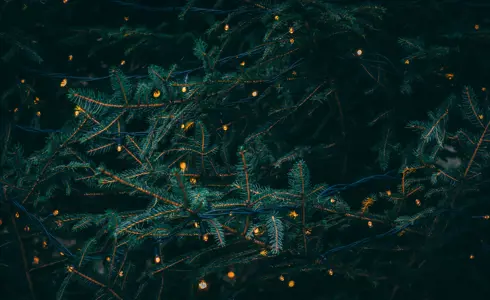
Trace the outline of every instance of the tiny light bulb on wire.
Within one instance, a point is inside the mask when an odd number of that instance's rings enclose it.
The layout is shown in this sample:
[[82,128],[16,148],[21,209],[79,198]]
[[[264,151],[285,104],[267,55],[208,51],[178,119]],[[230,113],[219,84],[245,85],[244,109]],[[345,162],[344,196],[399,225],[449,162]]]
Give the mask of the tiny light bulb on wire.
[[205,280],[201,280],[198,285],[198,286],[200,290],[204,290],[207,289],[208,285]]

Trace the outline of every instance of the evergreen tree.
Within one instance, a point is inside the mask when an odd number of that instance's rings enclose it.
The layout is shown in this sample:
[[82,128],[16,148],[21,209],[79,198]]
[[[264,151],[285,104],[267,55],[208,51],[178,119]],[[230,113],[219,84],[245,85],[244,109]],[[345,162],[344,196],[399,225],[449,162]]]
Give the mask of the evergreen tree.
[[[178,299],[268,297],[279,291],[284,297],[359,298],[369,295],[380,297],[436,297],[434,281],[425,277],[453,268],[454,260],[460,260],[459,268],[479,274],[467,264],[483,258],[482,222],[489,219],[485,197],[487,179],[488,105],[482,79],[475,77],[461,60],[481,58],[469,45],[482,45],[486,35],[471,4],[435,2],[419,7],[420,3],[378,5],[362,3],[292,0],[264,3],[249,1],[226,2],[187,1],[185,7],[173,2],[160,7],[145,2],[104,1],[91,4],[80,1],[35,3],[40,19],[50,18],[36,33],[47,54],[55,43],[62,53],[48,55],[42,69],[36,70],[10,58],[5,60],[43,82],[45,95],[55,95],[51,101],[35,100],[39,92],[29,89],[29,77],[15,87],[30,97],[2,101],[2,113],[10,117],[3,129],[2,169],[0,173],[3,235],[2,263],[27,290],[24,298],[91,299]],[[444,15],[463,7],[469,11],[458,21]],[[441,14],[440,24],[428,29],[426,24],[434,14]],[[35,108],[23,117],[11,117],[24,107]],[[400,23],[420,17],[422,22],[409,24],[401,30]],[[28,130],[46,139],[29,141]],[[478,60],[483,71],[489,60]],[[19,41],[12,39],[8,42],[18,48]],[[19,297],[8,291],[7,299]]]

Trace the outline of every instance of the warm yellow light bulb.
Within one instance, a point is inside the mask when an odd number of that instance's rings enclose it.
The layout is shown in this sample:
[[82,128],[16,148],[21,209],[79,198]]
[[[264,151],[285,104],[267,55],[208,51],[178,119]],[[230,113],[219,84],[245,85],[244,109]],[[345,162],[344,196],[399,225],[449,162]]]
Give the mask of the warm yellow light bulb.
[[198,286],[200,290],[204,290],[207,289],[208,286],[205,280],[201,280],[198,285]]

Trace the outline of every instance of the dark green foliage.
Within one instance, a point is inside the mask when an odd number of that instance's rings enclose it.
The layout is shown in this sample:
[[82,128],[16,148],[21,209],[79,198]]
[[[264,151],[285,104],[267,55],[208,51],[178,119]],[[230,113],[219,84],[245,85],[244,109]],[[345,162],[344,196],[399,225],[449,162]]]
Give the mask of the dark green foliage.
[[[467,265],[471,253],[484,262],[485,222],[488,218],[488,179],[489,105],[483,79],[475,78],[467,67],[473,56],[482,58],[466,44],[483,45],[486,39],[484,21],[479,32],[474,26],[479,13],[470,13],[454,24],[444,14],[435,29],[425,23],[443,10],[446,14],[459,10],[448,3],[444,10],[436,0],[421,9],[419,1],[384,5],[298,0],[263,3],[248,1],[187,1],[185,6],[152,7],[146,2],[98,1],[90,5],[76,0],[40,7],[40,15],[50,20],[38,34],[46,47],[55,34],[60,51],[76,55],[61,64],[52,53],[49,69],[67,68],[71,74],[43,73],[41,102],[32,80],[10,82],[1,100],[1,234],[8,242],[0,244],[0,264],[15,276],[2,282],[21,284],[29,298],[66,299],[241,299],[268,297],[294,298],[307,297],[350,299],[373,297],[391,299],[431,299],[443,296],[432,278],[448,277],[460,270],[481,276],[477,267]],[[17,63],[12,55],[18,52],[39,56],[10,30],[0,34],[0,43],[11,46],[4,56],[17,70],[28,65]],[[476,67],[485,71],[489,62],[483,59]],[[291,279],[297,283],[293,290],[286,287]],[[59,86],[62,79],[67,77],[68,87]]]

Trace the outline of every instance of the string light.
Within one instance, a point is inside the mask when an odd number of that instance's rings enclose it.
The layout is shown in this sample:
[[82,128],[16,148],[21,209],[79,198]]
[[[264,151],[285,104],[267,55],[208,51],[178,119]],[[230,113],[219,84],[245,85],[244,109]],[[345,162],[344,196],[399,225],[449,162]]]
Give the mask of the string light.
[[190,178],[190,183],[194,185],[195,184],[197,183],[197,179],[195,178]]
[[123,146],[119,145],[117,147],[117,152],[121,152],[122,151],[122,147]]
[[358,49],[356,52],[357,57],[358,56],[361,56],[363,54],[363,50],[362,49]]
[[158,89],[153,92],[153,97],[156,98],[160,97],[161,94],[160,89],[159,91]]
[[454,78],[454,74],[452,73],[449,73],[445,74],[445,76],[448,80],[452,80]]
[[251,97],[255,97],[258,96],[258,91],[254,90],[256,91],[253,91],[251,95],[253,96]]
[[154,261],[157,265],[158,264],[161,262],[161,258],[159,256],[155,256]]
[[203,235],[203,241],[206,242],[210,239],[209,238],[208,234],[204,234],[206,235]]
[[53,210],[52,214],[54,215],[52,216],[57,216],[59,214],[59,210],[55,209],[56,210]]
[[24,231],[29,232],[30,231],[30,227],[26,225],[24,228]]
[[119,277],[123,277],[124,276],[124,272],[122,270],[118,273]]
[[128,15],[127,17],[126,15],[124,18],[124,21],[128,21],[129,19]]
[[289,44],[293,44],[295,42],[294,38],[290,38],[289,42],[291,43]]
[[372,221],[368,221],[368,223],[367,223],[369,228],[372,228],[373,226],[373,225]]
[[60,86],[61,87],[65,87],[67,84],[67,79],[65,78],[61,81]]
[[416,198],[415,203],[417,206],[421,206],[421,202],[418,198],[417,200]]
[[198,286],[200,290],[204,290],[207,289],[208,285],[205,280],[201,280],[198,285]]
[[108,255],[105,260],[108,262],[112,261],[111,260],[111,259]]
[[187,87],[183,86],[185,87],[182,87],[181,91],[184,93],[187,92]]
[[289,28],[289,33],[292,34],[294,33],[294,28],[292,27]]
[[68,1],[69,0],[63,0],[63,2],[65,5]]
[[288,287],[289,287],[291,288],[295,286],[295,282],[292,280],[291,279],[288,283]]
[[285,279],[283,275],[280,275],[279,278],[280,281],[284,281]]
[[235,278],[235,273],[233,271],[229,271],[227,274],[228,278],[233,279]]
[[121,60],[120,65],[125,65],[126,61],[125,60]]
[[290,217],[294,219],[295,219],[300,215],[294,210],[293,210],[289,213],[289,217]]
[[333,276],[334,273],[332,269],[329,269],[328,272],[329,275],[332,276]]
[[275,21],[279,21],[280,17],[277,15],[275,15],[274,18]]
[[260,255],[265,256],[267,256],[268,253],[267,250],[263,249],[265,250],[261,250],[260,253]]
[[241,61],[243,62],[240,62],[240,66],[244,67],[245,65],[245,61]]
[[474,27],[475,30],[479,30],[480,28],[479,24],[475,24]]
[[41,112],[39,111],[37,111],[36,114],[37,117],[40,117],[41,116]]
[[198,222],[194,222],[194,226],[195,228],[199,228],[200,226]]
[[410,64],[410,61],[408,59],[403,62],[407,65]]
[[472,254],[470,254],[469,258],[472,260],[476,257]]
[[38,105],[37,104],[39,103],[40,99],[39,97],[35,97],[34,102],[34,104]]
[[228,29],[230,28],[228,24],[227,23],[224,27],[224,30],[226,31],[230,30]]
[[69,54],[71,55],[68,55],[68,60],[71,61],[73,60],[73,55]]
[[74,116],[77,117],[79,116],[80,112],[80,110],[78,106],[77,106],[74,111]]
[[20,81],[23,85],[25,83],[25,79],[21,79]]
[[228,130],[228,126],[226,124],[222,126],[223,131],[227,131]]
[[186,162],[182,161],[183,162],[180,162],[179,166],[182,171],[185,171],[187,167]]
[[35,265],[39,264],[39,257],[35,256],[33,258],[33,262],[31,262]]

